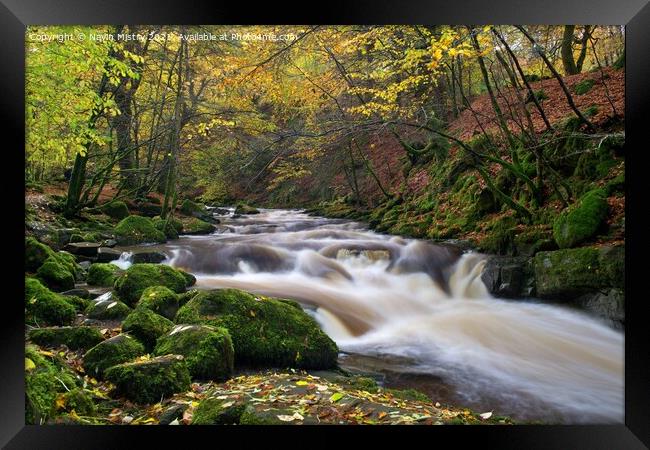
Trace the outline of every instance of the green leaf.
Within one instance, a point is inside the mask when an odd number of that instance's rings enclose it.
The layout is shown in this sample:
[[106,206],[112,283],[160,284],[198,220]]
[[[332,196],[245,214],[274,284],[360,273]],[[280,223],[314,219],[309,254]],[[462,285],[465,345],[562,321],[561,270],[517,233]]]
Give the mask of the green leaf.
[[340,399],[344,397],[344,394],[337,392],[338,393],[334,393],[330,398],[331,403],[332,402],[336,402],[340,400]]

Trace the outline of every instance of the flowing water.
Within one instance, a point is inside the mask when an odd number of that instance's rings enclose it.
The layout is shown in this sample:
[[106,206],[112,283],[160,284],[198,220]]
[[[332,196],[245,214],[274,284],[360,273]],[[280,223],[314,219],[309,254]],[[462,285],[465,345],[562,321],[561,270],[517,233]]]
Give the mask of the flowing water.
[[[457,247],[374,233],[357,222],[313,217],[294,210],[261,210],[261,214],[233,218],[232,209],[222,213],[218,232],[205,236],[186,236],[167,244],[153,247],[169,255],[168,263],[197,275],[197,288],[237,288],[264,295],[297,299],[341,349],[340,363],[343,368],[381,374],[389,386],[418,388],[437,401],[508,415],[524,420],[540,420],[556,423],[619,423],[623,421],[624,334],[577,310],[530,301],[497,299],[489,295],[479,276],[485,263],[483,254],[464,253]],[[118,264],[128,265],[128,254]]]

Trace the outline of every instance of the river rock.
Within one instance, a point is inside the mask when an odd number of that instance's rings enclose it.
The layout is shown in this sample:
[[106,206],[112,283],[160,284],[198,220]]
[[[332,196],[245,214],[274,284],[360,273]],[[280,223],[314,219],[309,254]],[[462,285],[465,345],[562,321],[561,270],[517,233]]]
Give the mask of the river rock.
[[119,334],[100,343],[93,347],[84,354],[83,359],[83,366],[85,370],[90,376],[101,377],[108,368],[131,360],[146,353],[143,345],[134,338],[126,334]]
[[148,360],[131,362],[115,365],[106,371],[106,379],[115,385],[117,394],[122,395],[138,403],[152,403],[160,401],[161,397],[168,397],[176,393],[190,390],[190,375],[183,356],[179,355],[166,355]]
[[486,264],[482,273],[481,278],[490,293],[495,296],[503,298],[524,298],[529,297],[534,294],[535,288],[535,277],[532,262],[532,258],[526,257],[490,256],[487,260]]
[[43,347],[57,347],[63,344],[72,350],[82,349],[86,350],[98,344],[104,340],[103,336],[97,328],[84,326],[78,327],[46,327],[33,329],[29,333],[29,339],[36,344]]
[[117,241],[114,239],[107,239],[102,242],[102,247],[107,247],[112,248],[116,246],[117,245]]
[[259,298],[243,291],[232,289],[222,289],[212,291],[200,292],[179,309],[175,319],[176,323],[203,324],[226,328],[231,335],[235,353],[235,363],[253,367],[292,367],[308,369],[326,369],[335,367],[337,363],[338,349],[335,343],[323,332],[314,319],[302,310],[277,299],[263,297]]
[[624,293],[621,289],[612,288],[603,292],[596,292],[584,295],[578,298],[575,303],[582,308],[607,321],[613,327],[617,329],[624,329],[625,311],[624,303],[625,298]]
[[106,247],[99,247],[97,253],[97,262],[106,263],[119,259],[122,253],[123,252]]
[[154,353],[158,355],[173,354],[180,354],[185,357],[190,374],[194,378],[205,380],[226,380],[232,375],[234,364],[234,351],[232,342],[228,329],[202,325],[186,325],[180,324],[175,327],[167,334],[159,338]]
[[89,242],[77,242],[75,243],[71,243],[65,246],[65,250],[75,255],[90,257],[96,257],[99,249],[101,245],[99,243]]
[[75,288],[61,293],[61,295],[68,296],[73,296],[80,297],[84,299],[89,299],[90,297],[90,293],[87,289],[81,288]]
[[167,255],[161,252],[155,251],[142,251],[134,252],[130,260],[135,264],[144,263],[151,263],[156,264],[161,262],[167,259]]

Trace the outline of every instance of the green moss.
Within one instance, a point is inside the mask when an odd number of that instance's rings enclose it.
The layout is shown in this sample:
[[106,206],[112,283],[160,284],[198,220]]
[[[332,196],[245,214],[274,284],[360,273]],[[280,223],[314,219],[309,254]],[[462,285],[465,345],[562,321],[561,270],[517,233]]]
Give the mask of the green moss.
[[143,345],[134,338],[126,334],[120,334],[104,341],[96,345],[86,352],[83,358],[83,367],[88,375],[100,378],[108,368],[131,360],[146,353]]
[[484,239],[480,242],[480,248],[483,252],[498,254],[508,254],[513,252],[514,248],[515,231],[516,221],[511,216],[507,216],[501,218],[494,223]]
[[73,289],[75,285],[75,280],[74,275],[65,264],[62,264],[58,259],[51,255],[36,272],[36,276],[51,289],[57,291],[63,291]]
[[595,82],[593,79],[585,79],[575,85],[574,88],[574,92],[578,95],[582,95],[590,91],[592,88]]
[[97,302],[92,302],[85,311],[89,318],[97,320],[122,320],[130,314],[131,310],[126,304],[116,299],[110,299]]
[[63,299],[64,300],[75,308],[75,311],[79,313],[84,311],[87,309],[91,302],[90,300],[82,298],[78,296],[68,295],[62,295]]
[[76,314],[74,306],[69,303],[64,296],[55,293],[51,291],[38,280],[30,277],[25,277],[25,298],[26,322],[38,325],[66,325],[70,324],[74,321]]
[[185,215],[191,216],[193,213],[197,213],[201,214],[205,213],[205,209],[203,206],[196,203],[186,198],[182,203],[180,207],[180,212]]
[[181,221],[173,218],[163,219],[158,216],[152,219],[155,228],[164,233],[168,239],[178,239],[178,234],[182,231],[183,225]]
[[129,215],[129,211],[126,204],[122,201],[113,201],[102,205],[101,210],[103,213],[114,219],[120,220],[125,218]]
[[196,235],[205,234],[209,234],[215,231],[216,227],[214,225],[197,218],[193,217],[183,221],[183,225],[182,234]]
[[181,269],[175,269],[185,278],[186,282],[186,287],[188,287],[193,286],[196,282],[196,277],[192,274]]
[[118,223],[114,230],[115,236],[119,244],[124,245],[130,245],[148,242],[166,242],[165,234],[157,229],[150,218],[132,215],[127,217]]
[[116,365],[106,371],[106,379],[115,385],[116,394],[124,396],[138,403],[146,404],[159,402],[162,397],[170,396],[176,393],[190,390],[190,378],[187,366],[182,356],[178,355],[167,355],[149,360],[132,362]]
[[243,203],[239,203],[236,207],[234,213],[236,214],[240,214],[244,215],[249,214],[259,214],[259,210],[255,208]]
[[137,308],[142,308],[149,309],[162,316],[170,320],[174,318],[179,308],[179,302],[178,295],[166,287],[164,286],[152,286],[145,289],[137,304]]
[[385,392],[392,394],[394,397],[405,400],[425,402],[430,403],[431,399],[425,394],[415,389],[405,389],[401,390],[395,389],[385,389]]
[[534,92],[535,98],[540,102],[548,99],[548,95],[546,93],[543,89],[541,89]]
[[553,225],[553,234],[556,242],[560,248],[568,248],[585,241],[595,235],[606,217],[608,209],[608,205],[606,199],[606,193],[601,189],[595,189],[586,194],[573,206],[556,218]]
[[192,420],[192,425],[227,425],[240,423],[240,418],[246,407],[241,404],[237,404],[224,407],[225,401],[220,399],[212,398],[207,398],[200,402],[194,412]]
[[624,288],[625,257],[624,246],[599,248],[586,247],[548,252],[539,252],[534,259],[534,265],[537,294],[544,298],[572,298],[582,294],[610,287]]
[[144,344],[146,349],[151,352],[154,349],[157,339],[172,329],[174,325],[171,321],[149,309],[141,308],[137,308],[127,316],[122,325],[122,331],[127,332],[135,337]]
[[117,275],[122,272],[118,266],[108,263],[96,263],[91,265],[88,270],[87,281],[88,285],[103,286],[113,286]]
[[79,383],[77,378],[57,357],[47,357],[39,352],[38,348],[34,346],[27,346],[25,352],[25,424],[41,424],[55,414],[55,400],[59,394],[75,388]]
[[117,293],[124,302],[130,305],[134,305],[140,298],[145,289],[151,286],[164,286],[177,293],[184,292],[188,282],[185,276],[179,271],[167,265],[143,263],[133,265],[115,281],[115,288]]
[[84,326],[79,327],[41,328],[34,329],[29,332],[29,339],[33,342],[41,346],[48,347],[57,347],[61,345],[66,345],[70,350],[84,349],[88,349],[103,341],[103,336],[97,328]]
[[301,310],[272,298],[257,297],[245,292],[233,289],[224,289],[207,292],[200,292],[180,309],[176,317],[176,322],[193,324],[205,323],[226,328],[230,332],[235,350],[235,360],[237,364],[256,366],[289,367],[308,368],[314,369],[335,367],[338,351],[336,344],[321,330],[315,320]]
[[171,332],[159,338],[155,350],[155,355],[174,354],[179,354],[185,357],[190,373],[193,378],[208,380],[224,380],[229,378],[233,372],[234,358],[234,351],[232,341],[228,330],[209,326],[191,325],[177,325]]
[[55,252],[51,248],[32,237],[27,237],[25,240],[25,271],[28,272],[34,273],[49,257],[54,256]]

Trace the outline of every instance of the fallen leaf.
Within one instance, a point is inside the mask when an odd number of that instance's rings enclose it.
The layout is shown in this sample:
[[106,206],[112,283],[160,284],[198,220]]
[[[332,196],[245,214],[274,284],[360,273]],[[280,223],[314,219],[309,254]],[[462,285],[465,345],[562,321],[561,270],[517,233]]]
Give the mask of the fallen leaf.
[[489,419],[492,415],[493,414],[491,410],[490,412],[483,413],[479,415],[482,419]]
[[282,421],[289,422],[295,420],[295,417],[292,415],[277,415],[278,419]]
[[387,416],[387,413],[384,411],[383,411],[379,413],[378,416],[379,419],[382,419]]
[[30,359],[29,358],[25,358],[25,370],[29,372],[30,371],[36,368],[36,366],[34,362]]
[[334,393],[330,398],[331,403],[332,402],[336,402],[340,400],[340,399],[344,397],[344,394],[337,392],[338,393]]
[[180,425],[179,421],[177,420],[179,419],[174,419],[173,421],[168,424],[171,425]]
[[295,383],[295,384],[299,386],[305,386],[309,384],[308,382],[303,380],[300,380]]

